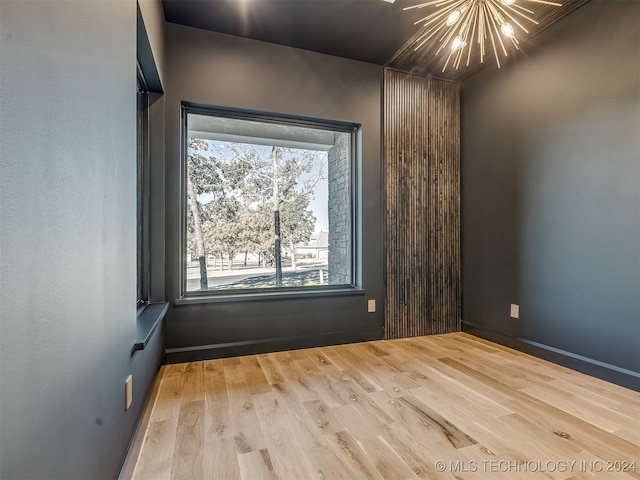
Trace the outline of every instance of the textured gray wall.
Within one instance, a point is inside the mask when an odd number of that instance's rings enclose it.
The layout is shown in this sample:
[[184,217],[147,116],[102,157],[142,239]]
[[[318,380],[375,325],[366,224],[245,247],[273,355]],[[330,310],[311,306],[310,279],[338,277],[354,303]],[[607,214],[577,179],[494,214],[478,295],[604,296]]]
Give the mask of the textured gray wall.
[[[640,3],[633,1],[595,1],[587,4],[525,45],[526,57],[499,70],[491,68],[463,85],[462,211],[463,215],[463,319],[501,333],[531,341],[619,369],[640,372],[640,28]],[[510,303],[520,304],[520,320],[510,319]]]
[[[180,101],[351,122],[362,124],[362,227],[363,248],[362,277],[366,295],[328,298],[296,298],[178,306],[170,311],[167,320],[167,348],[192,348],[197,356],[199,347],[214,348],[226,343],[248,342],[251,346],[269,338],[294,339],[287,347],[318,335],[363,332],[381,337],[383,288],[382,259],[380,129],[380,95],[382,68],[378,66],[171,24],[167,24],[167,85],[165,98],[167,143],[167,222],[166,226],[167,294],[171,300],[179,297],[180,229]],[[367,298],[378,299],[378,312],[367,313]]]
[[[92,479],[116,477],[163,347],[160,337],[154,338],[145,351],[130,355],[135,338],[136,256],[136,101],[135,97],[136,1],[0,1],[0,9],[0,232],[0,478]],[[124,381],[133,373],[134,404],[130,410],[124,410]]]

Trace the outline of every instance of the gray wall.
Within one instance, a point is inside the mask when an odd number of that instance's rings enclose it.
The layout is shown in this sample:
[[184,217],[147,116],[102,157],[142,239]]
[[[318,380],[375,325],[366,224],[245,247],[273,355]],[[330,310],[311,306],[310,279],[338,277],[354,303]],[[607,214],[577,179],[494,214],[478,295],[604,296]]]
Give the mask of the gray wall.
[[138,0],[139,7],[141,12],[152,53],[153,58],[157,69],[160,81],[164,86],[165,72],[164,60],[165,40],[165,25],[164,12],[161,0]]
[[[136,330],[136,101],[135,84],[136,36],[136,1],[0,1],[0,133],[0,267],[0,478],[86,479],[115,478],[163,351],[162,334],[154,337],[144,351],[131,355]],[[124,381],[133,373],[134,406],[126,412],[124,408]]]
[[[462,180],[463,320],[488,330],[534,343],[542,347],[613,371],[636,372],[635,386],[640,368],[640,29],[640,3],[633,1],[595,1],[587,4],[525,45],[526,56],[500,70],[490,68],[463,85]],[[520,320],[510,319],[510,303],[520,304]]]
[[[380,121],[380,96],[382,68],[378,66],[171,24],[167,24],[166,146],[167,176],[166,202],[167,214],[166,230],[167,292],[169,300],[179,297],[180,229],[180,101],[362,123],[362,228],[363,248],[362,277],[366,295],[324,298],[286,299],[175,306],[168,314],[166,343],[169,361],[210,355],[224,344],[233,344],[225,353],[232,353],[369,338],[380,338],[382,331],[382,300],[383,296],[381,198]],[[369,298],[377,299],[377,313],[367,313],[366,302]],[[236,349],[238,342],[248,342],[247,346]],[[186,357],[175,354],[190,349]],[[264,344],[264,339],[282,339]]]
[[150,91],[147,115],[148,128],[149,186],[147,238],[149,253],[148,301],[154,303],[165,302],[165,253],[164,242],[165,220],[165,143],[164,139],[165,127],[164,121],[165,115],[164,105],[165,67],[165,26],[163,6],[161,0],[138,0],[140,15],[137,35],[138,61]]

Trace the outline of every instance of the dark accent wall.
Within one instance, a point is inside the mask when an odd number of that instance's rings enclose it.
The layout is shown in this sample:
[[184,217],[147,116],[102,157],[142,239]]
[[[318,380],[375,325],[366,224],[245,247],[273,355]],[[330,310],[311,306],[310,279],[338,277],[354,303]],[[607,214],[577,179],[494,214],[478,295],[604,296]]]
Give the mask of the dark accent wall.
[[[152,337],[145,350],[132,354],[136,331],[136,1],[0,1],[0,329],[0,477],[4,479],[115,479],[164,351],[162,332]],[[133,374],[133,405],[125,411],[124,383],[129,374]]]
[[[592,1],[536,37],[534,44],[526,47],[526,57],[499,70],[489,69],[463,85],[462,133],[462,182],[463,320],[478,332],[491,332],[510,337],[567,360],[580,360],[582,369],[607,377],[626,376],[625,385],[640,388],[640,28],[640,3],[633,1]],[[510,319],[510,303],[520,304],[520,319]]]
[[[182,175],[180,152],[181,102],[246,109],[362,124],[361,197],[361,207],[356,213],[356,223],[361,233],[362,260],[360,267],[364,294],[344,296],[267,299],[181,305],[175,305],[168,314],[166,342],[168,362],[277,349],[381,338],[383,293],[382,252],[381,160],[380,149],[382,68],[374,65],[167,23],[166,154],[166,218],[167,295],[172,301],[180,297],[180,232],[182,219],[180,186]],[[377,299],[378,312],[367,314],[367,299]]]
[[457,83],[422,77],[385,69],[384,80],[384,186],[386,206],[385,236],[386,268],[385,338],[393,338],[453,332],[460,329],[460,89]]

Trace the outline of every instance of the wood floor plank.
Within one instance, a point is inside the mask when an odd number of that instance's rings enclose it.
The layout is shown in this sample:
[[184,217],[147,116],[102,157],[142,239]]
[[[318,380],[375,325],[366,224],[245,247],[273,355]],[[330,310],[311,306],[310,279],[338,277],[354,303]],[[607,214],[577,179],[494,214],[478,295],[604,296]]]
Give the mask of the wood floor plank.
[[419,478],[397,452],[396,453],[381,436],[366,439],[359,442],[364,452],[373,462],[377,470],[385,480],[396,480],[415,479]]
[[406,396],[398,399],[398,402],[409,408],[413,416],[420,424],[429,429],[433,430],[433,433],[440,436],[451,444],[456,449],[476,444],[476,440],[461,430],[454,424],[418,399],[412,396]]
[[277,367],[277,361],[269,355],[258,355],[257,359],[263,370],[263,372],[269,384],[280,384],[285,382],[285,379]]
[[278,478],[305,478],[308,474],[305,466],[296,450],[296,445],[287,426],[290,422],[287,418],[287,412],[283,410],[280,402],[274,392],[252,395],[259,423],[262,428],[274,471]]
[[135,479],[251,480],[274,479],[300,480],[313,479],[399,479],[472,480],[500,478],[529,480],[640,479],[640,394],[458,331],[452,334],[352,344],[163,366],[156,381],[157,393],[145,412],[144,434],[136,435],[137,464],[128,470]]
[[565,391],[564,395],[558,394],[556,386],[552,389],[535,386],[524,388],[521,391],[571,414],[604,430],[612,432],[634,424],[640,432],[640,422],[634,419],[627,418],[623,415],[616,412],[610,411],[597,404],[590,404],[583,399]]
[[290,351],[291,357],[298,375],[303,375],[305,378],[313,376],[322,374],[321,367],[308,355],[306,351],[302,350]]
[[274,480],[278,478],[275,472],[269,455],[267,450],[261,450],[239,454],[240,474],[240,478],[244,480],[263,479]]
[[290,432],[292,437],[295,441],[298,451],[306,452],[315,447],[323,447],[327,445],[326,438],[312,422],[307,410],[304,405],[305,400],[301,399],[290,386],[295,383],[291,382],[290,384],[277,384],[273,386],[274,393],[287,413],[285,426]]
[[244,372],[245,381],[249,390],[251,394],[263,393],[267,393],[271,391],[270,385],[263,370],[258,364],[257,366],[245,367]]
[[205,437],[205,453],[203,461],[203,479],[216,479],[235,480],[241,478],[239,463],[239,457],[236,451],[235,438],[227,438]]
[[205,361],[203,371],[203,383],[205,390],[205,420],[204,425],[206,439],[213,441],[216,439],[229,438],[233,438],[233,433],[231,427],[232,422],[231,419],[226,377],[222,360]]
[[170,476],[172,459],[176,436],[176,421],[172,420],[164,420],[149,424],[145,434],[145,437],[141,452],[138,458],[132,478],[138,480],[168,480]]
[[[383,425],[381,428],[381,435],[387,443],[402,459],[418,478],[456,478],[446,472],[437,472],[434,464],[439,458],[430,458],[427,449],[407,436],[397,425]],[[401,435],[395,430],[400,429]]]
[[314,447],[309,450],[306,456],[309,463],[309,469],[312,473],[314,479],[348,480],[352,480],[360,478],[357,472],[352,469],[346,461],[346,457],[340,458],[334,449],[327,445],[322,447]]
[[301,350],[300,352],[304,353],[311,361],[322,373],[327,374],[338,373],[340,370],[340,368],[330,361],[330,359],[326,356],[327,348],[311,348],[313,349]]
[[203,424],[204,400],[197,400],[182,404],[178,418],[174,450],[173,455],[170,478],[178,480],[183,479],[203,478],[203,450],[204,443]]
[[276,366],[283,377],[287,380],[294,380],[303,373],[297,368],[292,359],[291,353],[287,352],[276,352],[270,355],[274,360],[276,362]]
[[343,429],[335,417],[331,409],[327,404],[320,400],[316,400],[312,401],[308,401],[303,404],[317,429],[324,434],[331,434]]
[[344,431],[340,431],[329,437],[330,445],[337,454],[356,474],[356,478],[371,480],[386,480],[380,471],[377,470],[371,457],[367,453],[362,450],[357,441]]
[[240,364],[236,364],[229,366],[225,363],[224,369],[227,386],[229,406],[230,429],[236,444],[238,454],[246,453],[260,450],[266,448],[266,443],[264,439],[263,433],[259,425],[253,402],[250,386],[247,383],[245,377],[245,368]]
[[167,374],[162,376],[158,393],[153,405],[150,417],[150,422],[156,422],[166,420],[176,421],[180,408],[182,396],[182,391],[186,381],[186,375]]
[[391,423],[394,420],[388,415],[371,399],[368,391],[366,390],[349,375],[336,383],[336,387],[341,389],[344,393],[344,398],[348,399],[349,405],[355,406],[361,414],[366,416],[369,422],[379,426]]
[[343,431],[352,432],[353,436],[358,440],[375,437],[379,434],[379,427],[371,415],[366,415],[361,413],[358,408],[352,405],[343,406],[332,408],[332,413],[337,423]]
[[[393,446],[395,450],[411,468],[413,472],[421,478],[431,479],[435,478],[440,479],[459,478],[459,472],[453,472],[450,467],[451,462],[461,460],[463,457],[460,449],[456,449],[448,442],[443,442],[440,436],[425,434],[421,427],[416,425],[415,421],[409,416],[388,426],[381,428],[383,437],[389,445]],[[392,398],[388,403],[393,407],[398,409],[398,413],[403,417],[399,402]],[[437,467],[443,462],[446,468],[442,469]]]
[[339,387],[338,383],[345,378],[344,375],[333,374],[333,375],[312,376],[306,379],[306,383],[311,386],[312,390],[318,394],[330,407],[335,407],[350,404],[349,396],[344,390]]
[[187,364],[183,374],[185,379],[181,394],[183,403],[188,402],[196,401],[204,399],[204,362],[194,362]]
[[481,448],[485,449],[485,452],[488,456],[487,460],[499,462],[501,461],[512,462],[523,464],[531,460],[533,457],[528,445],[522,442],[520,437],[514,439],[511,430],[505,431],[503,425],[496,421],[492,420],[481,422],[475,422],[465,425],[469,432],[480,442]]

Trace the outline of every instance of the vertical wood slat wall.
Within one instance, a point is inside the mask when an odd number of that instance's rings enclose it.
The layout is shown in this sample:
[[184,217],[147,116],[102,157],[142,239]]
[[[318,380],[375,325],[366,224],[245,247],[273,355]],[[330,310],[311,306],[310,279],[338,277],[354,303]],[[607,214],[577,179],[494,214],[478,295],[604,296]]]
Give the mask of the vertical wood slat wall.
[[389,339],[460,331],[461,304],[460,257],[460,87],[457,83],[412,75],[385,68],[384,79],[384,167],[386,265],[385,338]]

